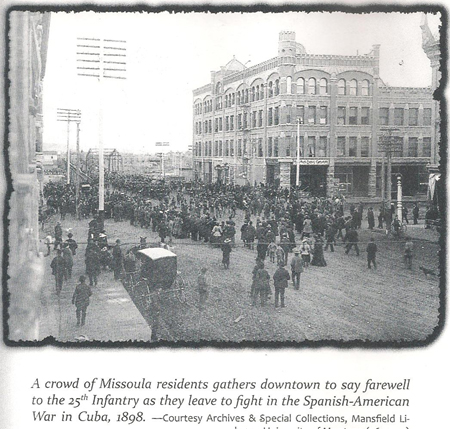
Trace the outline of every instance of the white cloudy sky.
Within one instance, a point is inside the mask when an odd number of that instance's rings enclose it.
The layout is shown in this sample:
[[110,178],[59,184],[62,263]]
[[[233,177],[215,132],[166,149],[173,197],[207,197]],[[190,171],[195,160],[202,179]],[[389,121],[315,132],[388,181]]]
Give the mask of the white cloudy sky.
[[[297,13],[196,14],[82,13],[52,13],[46,74],[44,84],[44,149],[64,150],[66,143],[66,124],[56,121],[56,108],[81,109],[83,116],[80,139],[81,148],[85,150],[98,145],[98,85],[95,78],[77,77],[76,72],[76,37],[120,38],[127,41],[127,80],[105,80],[104,119],[104,146],[126,152],[156,152],[154,142],[169,141],[173,150],[185,150],[192,141],[192,90],[210,82],[210,71],[219,69],[234,56],[244,63],[250,60],[249,66],[275,57],[277,53],[278,33],[284,30],[296,31],[296,40],[304,45],[308,53],[353,55],[369,53],[373,44],[381,44],[380,74],[385,83],[397,86],[428,86],[431,81],[431,69],[428,60],[421,47],[420,14],[389,14]],[[430,26],[437,30],[438,17],[429,16]],[[71,146],[75,149],[75,129],[73,124]]]

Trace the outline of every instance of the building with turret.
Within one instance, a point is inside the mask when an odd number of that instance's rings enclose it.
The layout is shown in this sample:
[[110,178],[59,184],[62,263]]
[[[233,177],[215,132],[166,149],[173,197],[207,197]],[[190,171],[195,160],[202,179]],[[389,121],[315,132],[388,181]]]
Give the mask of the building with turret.
[[286,187],[296,184],[298,163],[300,187],[316,195],[332,195],[338,192],[359,197],[381,197],[384,181],[384,153],[380,144],[387,136],[395,142],[396,151],[390,154],[393,176],[401,173],[404,179],[403,195],[414,196],[427,193],[428,166],[437,159],[435,123],[437,112],[432,97],[432,88],[391,87],[384,84],[380,76],[380,45],[374,45],[368,54],[352,56],[310,54],[296,39],[294,31],[284,31],[279,34],[278,56],[249,68],[234,58],[218,71],[211,72],[211,82],[193,91],[193,165],[195,178],[208,182],[222,181],[227,183],[279,185]]

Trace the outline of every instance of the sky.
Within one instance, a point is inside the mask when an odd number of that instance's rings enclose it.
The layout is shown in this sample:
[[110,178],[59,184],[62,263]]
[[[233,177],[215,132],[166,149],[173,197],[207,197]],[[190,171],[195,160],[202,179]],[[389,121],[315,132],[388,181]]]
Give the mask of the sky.
[[[99,110],[102,105],[104,148],[115,148],[121,152],[150,153],[162,151],[154,145],[159,141],[169,142],[170,146],[164,150],[184,151],[192,142],[192,116],[193,90],[210,82],[211,71],[217,71],[235,56],[243,63],[252,66],[276,56],[279,31],[296,31],[296,41],[304,45],[307,53],[316,54],[351,55],[370,53],[373,44],[381,44],[380,75],[384,82],[392,86],[424,87],[431,85],[431,69],[429,61],[422,49],[421,14],[380,13],[364,14],[322,13],[224,13],[220,14],[198,13],[170,14],[166,12],[157,14],[139,13],[59,13],[52,13],[46,71],[44,82],[44,150],[67,150],[67,124],[57,121],[57,108],[81,109],[82,115],[80,134],[80,146],[83,151],[98,147],[99,133]],[[100,104],[100,85],[96,78],[76,76],[76,37],[95,37],[126,40],[127,52],[126,80],[105,79],[102,84],[103,98]],[[71,124],[69,144],[74,151],[76,146],[76,127]],[[431,30],[437,32],[440,17],[428,15]]]

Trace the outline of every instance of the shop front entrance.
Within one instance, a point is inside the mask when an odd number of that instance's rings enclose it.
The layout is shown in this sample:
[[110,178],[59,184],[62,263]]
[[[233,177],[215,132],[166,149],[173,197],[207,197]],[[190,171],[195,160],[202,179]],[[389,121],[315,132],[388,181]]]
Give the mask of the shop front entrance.
[[[327,170],[328,166],[324,165],[299,165],[300,171],[299,177],[300,183],[300,188],[302,191],[310,193],[313,196],[323,197],[326,196],[326,188]],[[293,163],[291,170],[291,186],[294,186],[296,183],[296,172],[297,166]]]

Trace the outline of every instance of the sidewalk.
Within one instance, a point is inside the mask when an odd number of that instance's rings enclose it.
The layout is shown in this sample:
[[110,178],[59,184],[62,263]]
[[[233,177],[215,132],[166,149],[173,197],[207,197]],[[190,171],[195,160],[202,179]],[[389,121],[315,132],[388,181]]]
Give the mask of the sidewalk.
[[[56,295],[54,277],[51,272],[50,264],[55,254],[53,249],[49,257],[43,257],[45,273],[41,294],[41,312],[39,332],[40,341],[50,336],[61,342],[96,341],[142,341],[149,342],[151,337],[151,329],[137,309],[120,281],[115,281],[112,272],[102,272],[99,277],[97,286],[92,286],[92,294],[87,312],[86,322],[85,326],[76,327],[76,320],[75,307],[72,303],[72,296],[80,276],[85,274],[84,254],[85,246],[80,246],[74,259],[72,278],[64,282],[60,297]],[[83,227],[75,225],[74,234],[77,238],[85,236]],[[46,250],[42,245],[42,249],[46,254]],[[70,226],[74,226],[73,219]]]

